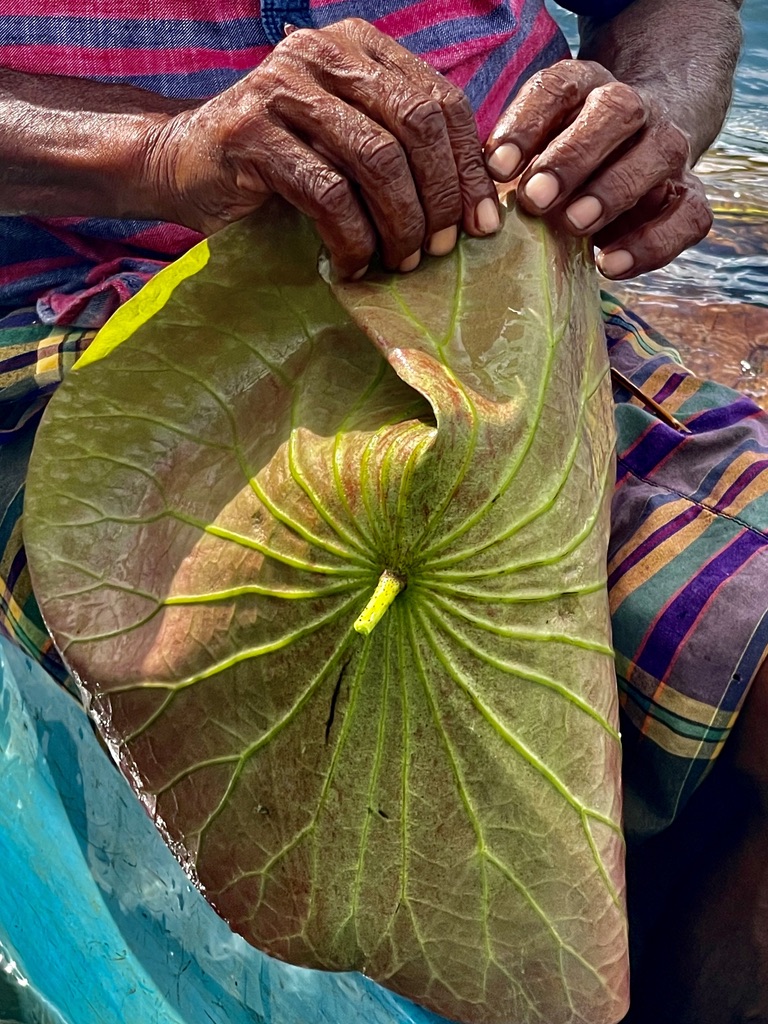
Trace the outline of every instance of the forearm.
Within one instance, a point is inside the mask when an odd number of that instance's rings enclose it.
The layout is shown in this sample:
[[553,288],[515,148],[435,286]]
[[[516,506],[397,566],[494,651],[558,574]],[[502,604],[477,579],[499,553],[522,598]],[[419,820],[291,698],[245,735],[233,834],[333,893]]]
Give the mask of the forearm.
[[42,214],[48,216],[156,217],[156,198],[148,169],[154,136],[167,119],[183,107],[180,102],[127,86],[104,84],[65,77],[30,75],[0,68],[0,214]]
[[588,17],[579,18],[581,41],[579,57],[601,63],[619,80],[631,85],[663,106],[689,139],[693,163],[708,148],[721,128],[731,99],[733,75],[741,43],[741,30],[738,12],[742,0],[636,0],[625,11],[604,23]]

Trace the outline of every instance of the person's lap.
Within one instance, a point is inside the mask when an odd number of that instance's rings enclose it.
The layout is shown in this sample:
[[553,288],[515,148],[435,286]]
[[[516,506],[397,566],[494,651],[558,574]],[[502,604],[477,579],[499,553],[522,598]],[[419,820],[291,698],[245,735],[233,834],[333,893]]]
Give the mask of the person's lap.
[[696,378],[682,366],[676,353],[644,324],[618,305],[604,304],[612,364],[690,429],[684,435],[641,408],[637,400],[617,402],[618,464],[608,571],[617,668],[622,705],[626,797],[625,808],[628,832],[638,839],[661,831],[679,814],[720,752],[764,658],[768,632],[768,604],[762,583],[768,572],[768,416],[752,400],[718,384]]

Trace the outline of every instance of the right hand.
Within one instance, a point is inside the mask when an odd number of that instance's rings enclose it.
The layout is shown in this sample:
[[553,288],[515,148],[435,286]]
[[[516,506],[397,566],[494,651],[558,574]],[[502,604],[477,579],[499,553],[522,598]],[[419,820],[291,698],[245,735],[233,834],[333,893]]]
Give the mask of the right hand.
[[362,275],[377,249],[386,267],[408,272],[418,264],[422,248],[439,256],[455,247],[458,225],[472,235],[490,234],[499,227],[497,192],[485,166],[472,111],[464,94],[433,69],[366,22],[351,18],[323,29],[297,30],[290,34],[259,67],[229,89],[197,107],[174,115],[154,136],[149,147],[149,162],[162,216],[208,234],[258,208],[270,194],[278,193],[314,221],[340,277]]
[[604,276],[618,281],[665,266],[686,248],[699,242],[710,231],[712,216],[702,182],[691,172],[691,145],[667,108],[664,82],[661,76],[654,90],[647,84],[637,88],[617,80],[607,69],[590,60],[563,60],[534,75],[521,89],[491,135],[485,149],[490,168],[501,182],[522,174],[517,190],[518,205],[530,215],[548,215],[565,230],[582,237],[589,235],[602,250],[596,260]]

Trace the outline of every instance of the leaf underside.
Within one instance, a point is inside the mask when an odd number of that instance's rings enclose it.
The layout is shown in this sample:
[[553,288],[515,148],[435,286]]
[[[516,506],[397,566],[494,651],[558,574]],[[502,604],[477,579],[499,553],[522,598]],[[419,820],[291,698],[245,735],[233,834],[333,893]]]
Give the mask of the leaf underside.
[[[427,262],[409,277],[374,276],[359,284],[330,287],[317,275],[315,235],[296,213],[276,205],[210,239],[210,261],[107,358],[73,372],[55,396],[41,426],[29,474],[25,533],[36,592],[56,643],[87,691],[99,725],[141,799],[217,910],[254,945],[295,964],[338,970],[357,969],[447,1017],[474,1022],[615,1022],[626,1012],[627,967],[616,701],[605,578],[613,436],[606,355],[587,250],[510,211],[503,231],[493,240],[464,240],[452,256]],[[407,585],[367,637],[352,628],[385,569]]]

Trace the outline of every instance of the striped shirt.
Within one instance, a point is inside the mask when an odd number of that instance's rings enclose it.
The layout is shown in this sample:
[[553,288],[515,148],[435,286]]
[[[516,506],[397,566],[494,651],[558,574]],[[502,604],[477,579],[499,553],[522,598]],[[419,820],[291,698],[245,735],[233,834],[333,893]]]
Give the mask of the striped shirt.
[[[565,39],[541,0],[261,0],[146,0],[4,0],[0,9],[0,65],[28,73],[64,75],[141,87],[169,97],[197,99],[220,93],[258,65],[283,36],[285,23],[320,28],[351,15],[367,19],[464,89],[475,111],[481,136],[485,137],[522,83],[536,71],[569,54]],[[179,227],[148,222],[0,217],[0,316],[34,304],[40,323],[97,327],[160,268],[200,239],[194,232]],[[607,16],[626,6],[629,0],[581,0],[570,5],[581,12]]]

